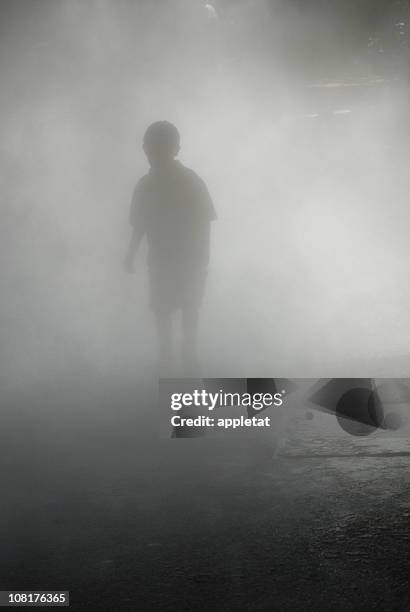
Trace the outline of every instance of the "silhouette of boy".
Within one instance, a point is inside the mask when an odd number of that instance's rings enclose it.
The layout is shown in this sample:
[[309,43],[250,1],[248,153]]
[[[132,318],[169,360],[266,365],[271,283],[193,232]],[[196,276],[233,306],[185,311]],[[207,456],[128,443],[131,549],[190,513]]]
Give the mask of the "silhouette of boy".
[[125,260],[125,267],[128,272],[134,272],[135,256],[143,236],[146,236],[148,247],[148,271],[151,307],[155,315],[160,347],[160,370],[163,374],[168,371],[173,357],[172,326],[172,314],[179,308],[182,312],[182,358],[186,374],[198,375],[197,337],[199,308],[202,300],[209,260],[210,224],[216,217],[214,207],[205,183],[196,173],[175,159],[180,149],[180,136],[176,126],[166,121],[159,121],[150,125],[144,134],[143,149],[150,165],[150,171],[139,180],[135,188],[130,209],[130,220],[133,230],[131,241]]

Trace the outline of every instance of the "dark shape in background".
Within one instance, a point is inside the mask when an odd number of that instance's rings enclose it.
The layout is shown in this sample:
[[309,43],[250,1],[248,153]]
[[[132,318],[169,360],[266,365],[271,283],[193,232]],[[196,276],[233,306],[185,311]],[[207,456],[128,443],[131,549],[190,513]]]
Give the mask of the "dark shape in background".
[[340,426],[348,433],[352,435],[363,436],[373,433],[383,422],[383,410],[380,402],[374,391],[373,379],[332,379],[310,395],[309,400],[322,410],[335,415]]
[[[345,379],[332,379],[325,383],[320,379],[314,386],[314,390],[310,395],[308,399],[314,404],[316,408],[335,415],[341,427],[347,432],[353,435],[363,436],[371,434],[380,427],[385,429],[396,430],[400,429],[405,422],[402,415],[397,410],[398,405],[407,407],[408,412],[410,408],[410,388],[408,384],[399,380],[392,380],[378,383],[375,379]],[[387,405],[389,411],[385,414]]]

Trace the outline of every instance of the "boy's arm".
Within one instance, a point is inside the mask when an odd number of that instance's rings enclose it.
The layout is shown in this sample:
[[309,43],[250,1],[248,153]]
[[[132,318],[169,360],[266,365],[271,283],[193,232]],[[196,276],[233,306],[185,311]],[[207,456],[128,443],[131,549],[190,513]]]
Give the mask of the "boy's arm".
[[142,202],[139,196],[139,185],[137,185],[134,191],[131,203],[130,214],[130,223],[132,227],[132,233],[130,242],[124,260],[124,268],[127,273],[135,273],[135,258],[145,231],[144,215],[142,213]]
[[129,273],[135,273],[135,258],[145,231],[140,227],[136,227],[138,228],[133,228],[132,234],[128,249],[125,256],[124,265],[125,271]]

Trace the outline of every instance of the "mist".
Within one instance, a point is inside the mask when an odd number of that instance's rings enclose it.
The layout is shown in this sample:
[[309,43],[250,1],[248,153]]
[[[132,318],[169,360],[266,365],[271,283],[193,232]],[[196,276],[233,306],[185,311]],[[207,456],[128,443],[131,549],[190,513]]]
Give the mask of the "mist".
[[[0,0],[0,191],[1,195],[0,256],[0,351],[2,487],[0,573],[4,589],[70,589],[72,609],[208,610],[408,609],[408,518],[410,502],[407,495],[409,414],[408,343],[409,182],[409,0],[345,0]],[[181,379],[187,359],[173,363],[172,380],[158,382],[158,345],[150,299],[146,241],[137,254],[135,275],[126,273],[124,262],[131,235],[130,208],[134,186],[149,169],[142,147],[144,133],[151,122],[172,121],[181,135],[180,161],[206,181],[218,217],[212,224],[210,267],[199,318],[201,379]],[[229,430],[175,425],[170,419],[168,385],[177,392],[257,390],[280,393],[284,405],[268,410],[271,426]],[[220,416],[252,416],[246,405],[221,407]],[[178,312],[175,339],[181,340]],[[195,406],[195,416],[210,411]]]
[[[373,32],[362,30],[353,4],[347,9],[305,5],[299,2],[229,2],[97,0],[56,2],[45,0],[11,2],[1,0],[1,179],[2,323],[1,378],[10,387],[67,377],[74,382],[79,374],[115,383],[155,375],[156,340],[147,298],[144,248],[139,252],[136,277],[125,275],[122,264],[129,236],[129,208],[133,186],[148,168],[141,146],[143,133],[149,123],[163,118],[176,124],[181,134],[180,160],[206,181],[219,217],[213,225],[211,261],[201,324],[201,351],[205,376],[281,376],[366,375],[371,363],[380,375],[398,374],[408,354],[408,171],[408,84],[398,63],[388,58],[377,64],[365,49]],[[390,27],[388,16],[379,17],[376,30]]]

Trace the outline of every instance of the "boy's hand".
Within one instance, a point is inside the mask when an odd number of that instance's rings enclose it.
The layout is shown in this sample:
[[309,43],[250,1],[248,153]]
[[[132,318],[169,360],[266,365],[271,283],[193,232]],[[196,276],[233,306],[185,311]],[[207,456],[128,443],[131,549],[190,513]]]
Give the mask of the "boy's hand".
[[123,266],[125,271],[129,274],[134,274],[135,272],[135,261],[133,256],[129,253],[128,252],[124,260]]

